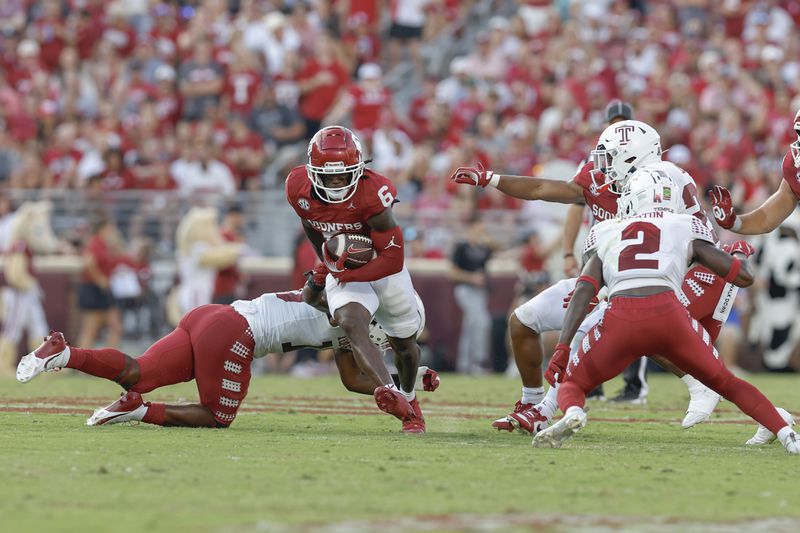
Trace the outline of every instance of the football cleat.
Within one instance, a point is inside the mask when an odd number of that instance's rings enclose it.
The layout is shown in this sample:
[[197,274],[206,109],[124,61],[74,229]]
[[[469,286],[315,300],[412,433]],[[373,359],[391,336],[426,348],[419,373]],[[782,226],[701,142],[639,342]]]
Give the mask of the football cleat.
[[517,429],[530,435],[535,434],[547,428],[549,424],[549,419],[543,415],[535,406],[527,410],[511,413],[507,416],[511,424]]
[[59,370],[65,366],[69,362],[70,354],[70,349],[64,338],[63,333],[51,330],[49,335],[44,338],[44,342],[35,350],[29,353],[22,358],[19,363],[16,370],[16,378],[19,382],[24,383],[29,381],[41,373]]
[[640,391],[636,391],[627,387],[622,391],[615,397],[611,398],[610,402],[624,403],[628,403],[636,405],[643,405],[647,403],[646,391],[643,395]]
[[394,416],[402,421],[411,418],[415,416],[414,409],[410,403],[400,391],[385,385],[375,389],[373,396],[379,409]]
[[532,442],[533,446],[539,448],[560,448],[565,440],[569,439],[576,433],[586,426],[587,420],[587,416],[584,410],[576,406],[569,408],[563,417],[553,425],[541,431],[534,436]]
[[403,419],[402,432],[409,434],[420,434],[425,433],[426,427],[424,418],[420,407],[417,398],[415,398],[409,402],[413,410],[413,416],[409,417]]
[[136,392],[130,391],[121,395],[119,399],[104,408],[99,409],[94,411],[93,415],[87,419],[86,426],[94,426],[108,424],[115,424],[125,422],[142,420],[148,409],[148,405],[145,404],[140,394]]
[[720,395],[698,381],[689,387],[690,400],[685,417],[682,422],[682,427],[686,429],[690,428],[709,419],[713,411],[721,399]]
[[785,439],[783,443],[784,448],[788,453],[793,454],[800,454],[800,436],[796,432],[792,431]]
[[[758,428],[753,437],[746,441],[746,445],[757,446],[769,444],[776,440],[777,436],[768,429],[759,424]],[[778,407],[776,409],[784,421],[791,427],[794,425],[794,420],[792,415],[784,409]]]
[[510,415],[535,408],[533,403],[522,403],[521,401],[517,401],[512,412],[508,415],[496,420],[492,423],[492,427],[500,431],[504,431],[513,432],[516,427],[512,422]]

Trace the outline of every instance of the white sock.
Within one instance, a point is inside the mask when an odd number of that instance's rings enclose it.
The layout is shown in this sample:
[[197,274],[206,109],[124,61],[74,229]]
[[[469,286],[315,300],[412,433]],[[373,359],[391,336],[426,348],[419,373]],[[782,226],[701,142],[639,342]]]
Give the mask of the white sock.
[[584,413],[584,411],[581,407],[577,406],[570,406],[565,413],[565,417],[576,412]]
[[793,430],[788,424],[778,431],[777,436],[782,445],[785,445],[786,440],[788,436],[795,432]]
[[405,391],[401,388],[400,388],[398,389],[401,393],[409,402],[413,401],[416,397],[416,392],[413,388],[411,392],[407,392]]
[[680,378],[686,385],[690,390],[698,385],[702,385],[702,383],[700,382],[692,376],[688,374],[685,374],[684,376]]
[[552,418],[558,410],[557,395],[557,386],[555,387],[550,387],[542,401],[537,404],[536,407],[542,415],[551,420]]
[[429,367],[425,366],[419,366],[418,369],[415,381],[415,390],[424,391],[423,378]]
[[541,402],[544,396],[544,391],[543,387],[524,387],[523,385],[521,399],[522,403],[526,403],[535,404]]

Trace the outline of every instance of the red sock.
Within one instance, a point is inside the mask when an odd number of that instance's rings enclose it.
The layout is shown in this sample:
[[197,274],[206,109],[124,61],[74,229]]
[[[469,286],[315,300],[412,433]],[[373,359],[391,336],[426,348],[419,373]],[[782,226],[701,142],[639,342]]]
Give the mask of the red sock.
[[76,369],[88,374],[114,381],[121,379],[126,369],[126,360],[128,357],[122,352],[118,350],[110,348],[98,349],[83,349],[74,347],[70,347],[70,359],[66,366],[70,368]]
[[148,408],[142,420],[143,422],[151,424],[163,426],[164,425],[165,417],[166,404],[160,403],[154,403],[148,402]]
[[559,385],[557,396],[559,408],[565,413],[569,407],[576,406],[584,408],[586,395],[584,391],[580,386],[573,382],[564,382]]

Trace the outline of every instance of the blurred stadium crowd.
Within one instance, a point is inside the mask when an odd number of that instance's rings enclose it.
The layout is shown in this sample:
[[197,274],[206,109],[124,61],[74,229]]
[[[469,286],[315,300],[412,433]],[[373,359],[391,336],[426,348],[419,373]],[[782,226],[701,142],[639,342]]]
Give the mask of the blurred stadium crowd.
[[[791,119],[800,105],[800,1],[796,0],[227,0],[161,2],[153,0],[3,0],[0,13],[0,188],[15,201],[46,190],[49,196],[88,199],[87,209],[61,208],[62,228],[85,228],[73,236],[77,244],[88,231],[87,212],[121,198],[134,203],[131,218],[118,222],[126,237],[169,241],[175,226],[151,228],[140,219],[184,209],[200,194],[229,199],[259,198],[277,204],[286,170],[304,162],[307,141],[320,125],[342,122],[357,131],[375,168],[397,183],[410,254],[417,257],[446,258],[462,234],[461,223],[479,212],[503,248],[521,244],[523,267],[535,274],[542,270],[563,216],[563,209],[509,199],[493,188],[456,187],[446,179],[456,166],[479,163],[498,172],[568,179],[604,127],[603,108],[616,97],[632,103],[636,118],[652,124],[661,134],[666,157],[690,172],[701,190],[718,183],[729,187],[740,210],[757,206],[779,186],[779,165],[793,134]],[[292,225],[292,214],[278,210]]]

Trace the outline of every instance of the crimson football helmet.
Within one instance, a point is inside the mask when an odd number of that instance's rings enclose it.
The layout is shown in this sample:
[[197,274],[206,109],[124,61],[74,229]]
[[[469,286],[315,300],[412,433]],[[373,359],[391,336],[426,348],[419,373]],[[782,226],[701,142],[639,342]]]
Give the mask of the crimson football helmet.
[[790,150],[794,161],[795,167],[800,167],[800,110],[798,110],[794,118],[793,128],[798,138],[794,142],[790,144]]
[[[317,195],[325,201],[332,203],[341,203],[347,201],[355,194],[359,180],[363,174],[365,165],[360,141],[352,131],[340,126],[328,126],[318,131],[311,140],[308,147],[308,155],[307,174]],[[346,174],[346,184],[339,187],[329,187],[325,185],[324,176]]]

